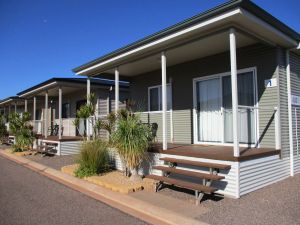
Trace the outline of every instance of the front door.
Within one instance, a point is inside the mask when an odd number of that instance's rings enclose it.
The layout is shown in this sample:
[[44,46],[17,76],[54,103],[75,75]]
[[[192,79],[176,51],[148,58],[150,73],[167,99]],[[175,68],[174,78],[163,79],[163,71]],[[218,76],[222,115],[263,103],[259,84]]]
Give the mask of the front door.
[[[195,92],[195,112],[194,116],[196,117],[195,124],[196,122],[195,131],[195,143],[209,143],[232,144],[233,140],[232,131],[232,105],[231,82],[231,77],[229,73],[225,74],[217,75],[207,79],[196,79],[194,84]],[[256,97],[256,84],[253,70],[247,70],[238,72],[238,95],[239,107],[238,114],[239,136],[240,143],[245,144],[254,144],[257,138],[256,125],[257,118]]]

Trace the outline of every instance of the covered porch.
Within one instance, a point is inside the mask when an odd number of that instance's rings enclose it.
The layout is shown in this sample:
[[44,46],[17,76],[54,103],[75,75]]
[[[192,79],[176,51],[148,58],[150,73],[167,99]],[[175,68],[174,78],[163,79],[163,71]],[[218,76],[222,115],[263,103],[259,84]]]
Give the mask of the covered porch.
[[[248,31],[236,25],[229,25],[224,29],[215,29],[204,35],[195,31],[193,38],[182,40],[179,36],[172,46],[160,45],[161,52],[150,53],[145,50],[141,52],[141,56],[135,56],[133,60],[128,56],[124,56],[129,62],[115,62],[119,66],[114,67],[112,61],[105,67],[99,64],[81,70],[78,74],[110,77],[115,76],[115,92],[116,100],[115,110],[118,110],[119,87],[118,83],[120,78],[129,80],[131,98],[136,102],[147,102],[137,110],[141,111],[142,121],[151,124],[157,124],[159,136],[158,138],[162,145],[161,149],[168,151],[170,143],[205,145],[217,145],[218,153],[232,151],[232,157],[239,158],[246,148],[255,148],[254,152],[266,149],[281,150],[281,130],[279,88],[279,73],[275,71],[278,65],[277,59],[281,53],[278,49],[274,48],[275,40],[271,40],[270,32],[263,38],[252,31]],[[271,64],[267,66],[266,57],[273,59]],[[289,44],[287,40],[281,40],[282,43]],[[267,57],[263,51],[268,51]]]

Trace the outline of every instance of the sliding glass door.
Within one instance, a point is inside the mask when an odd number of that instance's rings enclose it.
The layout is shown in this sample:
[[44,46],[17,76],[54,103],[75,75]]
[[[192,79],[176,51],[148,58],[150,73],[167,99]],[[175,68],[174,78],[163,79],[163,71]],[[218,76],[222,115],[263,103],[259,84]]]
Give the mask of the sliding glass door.
[[[196,81],[195,85],[196,89],[196,108],[197,126],[196,133],[198,143],[233,143],[232,126],[232,107],[231,84],[231,79],[230,75],[219,75],[221,76],[216,76],[210,79],[200,80]],[[240,143],[249,144],[254,144],[256,140],[256,102],[256,89],[254,73],[253,71],[238,73],[238,90],[239,110],[238,114],[239,126],[239,133]]]

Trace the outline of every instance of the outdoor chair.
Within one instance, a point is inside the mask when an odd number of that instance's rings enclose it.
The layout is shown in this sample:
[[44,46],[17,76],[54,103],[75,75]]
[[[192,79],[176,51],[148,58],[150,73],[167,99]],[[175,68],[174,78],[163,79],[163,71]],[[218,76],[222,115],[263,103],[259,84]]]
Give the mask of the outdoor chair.
[[156,123],[150,123],[152,124],[148,123],[143,123],[143,124],[148,126],[151,130],[151,137],[149,138],[150,140],[148,141],[151,141],[156,142],[157,140],[157,136],[158,124]]
[[56,152],[55,145],[51,145],[48,144],[44,145],[38,145],[36,149],[33,150],[37,152],[36,153],[42,154],[40,155],[43,157],[47,155],[54,155]]

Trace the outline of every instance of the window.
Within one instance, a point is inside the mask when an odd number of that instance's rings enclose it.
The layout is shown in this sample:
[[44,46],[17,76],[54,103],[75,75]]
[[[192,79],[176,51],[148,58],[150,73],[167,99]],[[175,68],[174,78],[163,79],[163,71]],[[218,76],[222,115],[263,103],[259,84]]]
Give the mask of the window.
[[[162,93],[162,85],[158,86],[149,87],[148,94],[148,110],[151,111],[161,111],[162,109],[162,103],[161,99]],[[171,85],[169,84],[167,84],[167,110],[170,110],[172,107],[172,96]]]
[[69,118],[70,116],[70,104],[69,103],[65,103],[63,104],[62,105],[62,118]]

